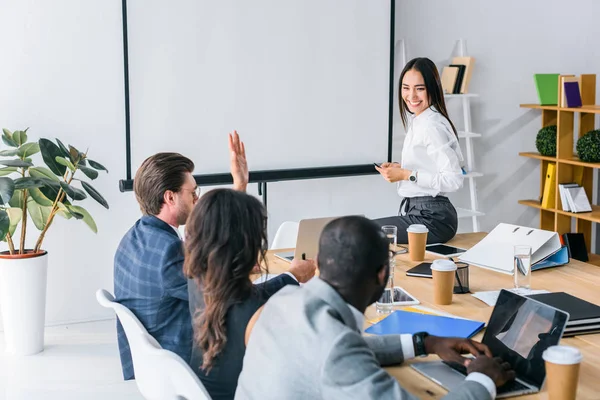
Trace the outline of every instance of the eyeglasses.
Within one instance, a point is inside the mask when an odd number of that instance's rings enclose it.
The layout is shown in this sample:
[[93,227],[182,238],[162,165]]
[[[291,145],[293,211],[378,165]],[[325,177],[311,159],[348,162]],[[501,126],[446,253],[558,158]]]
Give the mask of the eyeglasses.
[[181,188],[181,191],[187,191],[191,192],[194,199],[198,199],[200,196],[201,192],[201,188],[198,186],[197,186],[193,189],[189,189]]

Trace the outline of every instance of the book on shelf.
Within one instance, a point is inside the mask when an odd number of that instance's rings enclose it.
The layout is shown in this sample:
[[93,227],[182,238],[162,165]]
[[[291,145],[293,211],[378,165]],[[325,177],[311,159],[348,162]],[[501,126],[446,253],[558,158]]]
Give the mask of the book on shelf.
[[475,61],[475,57],[455,57],[451,60],[453,65],[464,65],[465,68],[462,81],[460,87],[459,94],[464,94],[468,93],[468,88],[471,78]]
[[540,105],[558,105],[559,78],[560,74],[534,74],[534,80],[539,100]]
[[462,83],[464,79],[465,72],[466,66],[464,65],[455,64],[451,64],[450,67],[454,67],[458,68],[458,72],[454,87],[452,93],[455,94],[460,94],[461,92]]
[[569,183],[565,184],[559,184],[559,189],[563,211],[574,212],[572,213],[588,212],[592,211],[591,205],[587,196],[584,188],[574,183]]
[[565,94],[567,106],[571,108],[581,107],[582,103],[579,85],[578,81],[571,81],[573,82],[565,81],[563,90]]
[[553,209],[555,204],[555,193],[556,169],[556,165],[553,163],[548,163],[545,181],[544,187],[541,204],[542,208]]
[[567,107],[566,96],[565,97],[564,84],[566,82],[575,82],[573,81],[579,82],[579,78],[574,75],[563,75],[559,76],[559,106],[562,107]]
[[451,66],[445,66],[442,71],[441,81],[444,94],[450,94],[454,93],[454,89],[458,74],[459,70],[457,67]]

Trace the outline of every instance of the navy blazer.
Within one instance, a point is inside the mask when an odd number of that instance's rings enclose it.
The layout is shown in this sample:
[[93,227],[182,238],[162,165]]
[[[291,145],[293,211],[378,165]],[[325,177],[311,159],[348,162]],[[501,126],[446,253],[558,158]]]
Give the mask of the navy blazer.
[[[162,347],[174,352],[183,358],[186,362],[190,362],[193,335],[188,297],[188,282],[183,273],[184,252],[183,243],[175,229],[165,222],[154,216],[146,215],[139,219],[121,240],[114,259],[114,292],[117,301],[131,310]],[[126,380],[135,378],[129,345],[121,324],[117,321],[118,342],[124,379]]]

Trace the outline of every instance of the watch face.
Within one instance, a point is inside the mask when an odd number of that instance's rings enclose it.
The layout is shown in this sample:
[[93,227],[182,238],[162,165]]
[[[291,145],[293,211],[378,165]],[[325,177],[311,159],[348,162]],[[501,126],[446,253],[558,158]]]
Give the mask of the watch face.
[[416,181],[416,177],[413,175],[412,175],[409,177],[410,181],[414,181],[412,182]]

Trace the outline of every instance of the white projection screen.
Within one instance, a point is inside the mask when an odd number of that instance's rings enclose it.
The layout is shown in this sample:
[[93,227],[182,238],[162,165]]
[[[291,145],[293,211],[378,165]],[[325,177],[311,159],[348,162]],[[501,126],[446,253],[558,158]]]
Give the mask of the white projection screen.
[[195,175],[229,172],[227,133],[236,128],[245,142],[251,170],[291,169],[366,164],[387,159],[388,148],[389,79],[390,69],[390,0],[127,0],[131,149],[133,174],[145,158],[159,151],[177,151],[192,159],[196,165]]

